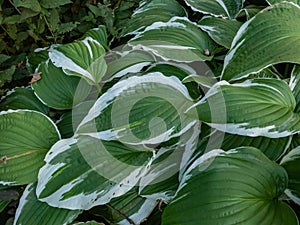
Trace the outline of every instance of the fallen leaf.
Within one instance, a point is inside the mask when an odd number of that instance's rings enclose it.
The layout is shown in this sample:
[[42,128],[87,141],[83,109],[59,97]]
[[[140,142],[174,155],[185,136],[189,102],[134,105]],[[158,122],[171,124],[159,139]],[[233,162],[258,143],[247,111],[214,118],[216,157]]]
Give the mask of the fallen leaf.
[[32,84],[36,82],[41,79],[41,73],[39,72],[37,73],[36,73],[29,75],[33,77],[32,78],[30,82],[28,83],[31,84]]

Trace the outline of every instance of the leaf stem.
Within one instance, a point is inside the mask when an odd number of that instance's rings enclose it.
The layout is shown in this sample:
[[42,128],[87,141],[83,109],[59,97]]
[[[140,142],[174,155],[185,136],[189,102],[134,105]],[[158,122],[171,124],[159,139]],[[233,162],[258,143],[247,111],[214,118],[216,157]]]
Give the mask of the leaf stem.
[[135,225],[136,225],[135,222],[126,215],[119,210],[114,207],[108,203],[106,205],[113,210],[117,212],[117,214],[118,214],[127,220],[130,224]]
[[42,16],[51,34],[54,40],[54,43],[56,43],[56,38],[49,23],[45,15]]
[[13,6],[20,15],[22,13],[14,4],[11,0],[8,1],[13,5]]
[[1,27],[5,32],[8,36],[10,36],[9,33],[2,24],[0,25]]

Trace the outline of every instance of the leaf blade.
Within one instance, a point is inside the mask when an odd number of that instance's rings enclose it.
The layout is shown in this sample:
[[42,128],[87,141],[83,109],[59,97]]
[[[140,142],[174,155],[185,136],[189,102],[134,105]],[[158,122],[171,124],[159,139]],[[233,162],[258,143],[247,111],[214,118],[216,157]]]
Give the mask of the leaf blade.
[[52,207],[45,203],[39,201],[37,198],[35,193],[36,189],[36,184],[29,184],[24,191],[19,203],[14,221],[14,225],[26,224],[37,225],[60,224],[66,225],[74,221],[77,216],[82,212],[78,210],[70,210]]
[[283,192],[287,185],[288,179],[287,175],[282,167],[267,159],[258,149],[246,147],[242,147],[225,153],[221,151],[214,153],[208,153],[194,163],[186,173],[182,181],[177,196],[171,204],[166,207],[163,216],[163,225],[174,224],[198,224],[198,220],[204,225],[212,225],[219,224],[228,225],[233,223],[252,224],[275,224],[277,225],[285,223],[288,215],[288,224],[299,224],[294,212],[286,203],[276,200]]
[[[289,62],[300,63],[298,55],[300,45],[299,38],[300,32],[299,25],[296,30],[293,23],[298,24],[300,20],[299,11],[300,13],[300,7],[290,2],[284,2],[267,8],[259,13],[254,17],[242,25],[233,42],[230,50],[225,59],[222,74],[222,79],[227,80],[235,80],[247,76],[251,73],[256,73],[265,68],[271,65],[282,62]],[[258,57],[261,60],[257,60]]]
[[225,132],[253,137],[261,136],[275,138],[288,136],[300,132],[299,115],[293,112],[297,103],[289,87],[284,81],[270,78],[257,78],[259,79],[248,80],[242,83],[232,84],[222,81],[218,83],[208,92],[206,96],[195,105],[198,111],[198,118],[207,123],[212,127]]
[[[1,163],[0,171],[1,177],[1,183],[9,185],[12,184],[27,184],[36,181],[39,168],[44,164],[43,159],[49,149],[61,137],[54,123],[46,116],[39,112],[27,110],[10,110],[8,111],[1,112],[0,117],[1,122],[0,133],[1,133],[0,137],[1,145],[0,143]],[[18,126],[14,126],[17,122]]]

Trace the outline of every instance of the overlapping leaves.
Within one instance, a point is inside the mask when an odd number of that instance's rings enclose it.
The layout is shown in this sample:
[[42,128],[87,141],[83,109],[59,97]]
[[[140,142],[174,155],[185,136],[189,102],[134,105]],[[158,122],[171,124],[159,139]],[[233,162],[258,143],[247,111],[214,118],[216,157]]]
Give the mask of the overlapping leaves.
[[[57,142],[48,153],[45,159],[46,165],[40,169],[37,190],[38,198],[52,206],[74,209],[88,209],[96,205],[109,203],[112,199],[121,196],[131,190],[148,171],[156,154],[156,150],[142,145],[147,144],[156,145],[178,137],[190,129],[192,133],[185,138],[193,137],[193,143],[197,137],[197,132],[192,126],[197,126],[197,122],[182,113],[192,106],[192,102],[184,85],[175,77],[167,77],[159,73],[150,73],[139,77],[131,77],[117,83],[97,100],[80,124],[73,137]],[[179,150],[172,162],[177,164],[176,170],[180,170],[182,153],[188,159],[192,146],[196,146],[188,142],[180,144],[181,148],[188,146],[186,151]],[[165,127],[160,126],[163,120]],[[155,109],[164,108],[164,111]],[[174,174],[170,168],[165,166]]]
[[78,215],[81,211],[77,210],[73,210],[63,209],[52,207],[47,204],[42,202],[37,199],[35,191],[36,191],[36,184],[29,184],[26,188],[20,200],[19,206],[15,217],[14,224],[18,225],[21,224],[37,224],[41,225],[56,224],[58,225],[69,224],[74,221],[74,220]]
[[122,30],[123,35],[133,34],[137,32],[142,30],[153,23],[159,21],[166,22],[170,19],[175,16],[186,16],[185,10],[177,1],[173,0],[154,0],[150,1],[141,1],[138,9],[136,9],[132,16],[131,20],[129,20],[128,26],[124,27],[123,32]]
[[[21,199],[14,223],[45,224],[49,222],[60,225],[72,222],[81,210],[106,211],[104,219],[112,223],[125,224],[140,224],[146,219],[160,201],[168,204],[163,213],[162,224],[213,224],[282,224],[297,225],[298,221],[294,212],[282,198],[287,198],[299,205],[299,147],[287,153],[290,148],[298,145],[296,134],[300,133],[299,101],[299,67],[295,66],[291,73],[290,81],[281,80],[281,71],[269,66],[280,62],[298,62],[299,6],[287,2],[276,4],[258,13],[261,7],[249,5],[243,9],[243,1],[185,1],[191,9],[186,10],[178,1],[168,0],[142,1],[122,35],[133,35],[121,51],[110,52],[106,32],[103,26],[89,31],[80,39],[68,44],[51,46],[48,50],[43,50],[28,59],[32,69],[37,68],[40,79],[32,84],[33,90],[22,88],[3,98],[0,104],[3,108],[29,108],[41,112],[24,110],[0,112],[1,127],[0,146],[1,160],[0,165],[1,183],[7,185],[38,183],[28,185]],[[199,76],[196,71],[203,71],[202,64],[198,62],[195,67],[180,63],[209,60],[209,66],[216,72],[215,76],[209,76],[207,67]],[[59,140],[60,135],[52,121],[41,113],[47,113],[55,120],[64,139]],[[198,24],[188,19],[187,11],[200,20]],[[13,98],[23,95],[23,105]],[[285,67],[284,77],[288,79],[289,67]],[[50,216],[36,219],[41,212]],[[2,209],[9,203],[0,202]],[[59,1],[57,4],[66,4],[70,1]],[[280,165],[274,163],[283,156]],[[199,12],[213,17],[203,17]],[[91,221],[81,224],[92,224],[97,222]],[[49,9],[56,5],[48,3]],[[242,25],[244,19],[250,19]]]

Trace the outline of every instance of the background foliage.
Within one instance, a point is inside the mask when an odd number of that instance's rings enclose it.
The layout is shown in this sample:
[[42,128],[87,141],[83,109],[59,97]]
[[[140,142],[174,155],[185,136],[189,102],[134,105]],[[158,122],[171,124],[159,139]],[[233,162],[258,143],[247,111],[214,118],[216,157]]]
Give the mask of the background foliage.
[[[124,1],[116,0],[108,1],[92,0],[86,0],[82,1],[78,0],[73,1],[67,0],[50,1],[28,0],[0,0],[0,53],[0,95],[15,86],[20,86],[25,84],[31,79],[27,77],[34,71],[27,71],[26,65],[26,57],[36,49],[46,47],[58,43],[67,43],[79,38],[88,30],[101,24],[105,25],[109,32],[111,42],[119,40],[121,30],[126,24],[132,13],[133,9],[137,7],[139,0],[133,0]],[[9,83],[13,80],[15,82]]]

